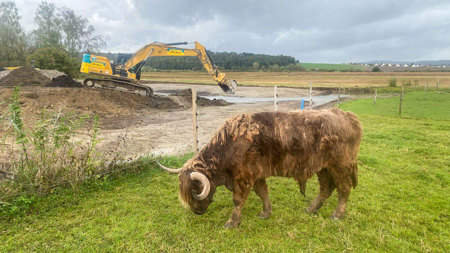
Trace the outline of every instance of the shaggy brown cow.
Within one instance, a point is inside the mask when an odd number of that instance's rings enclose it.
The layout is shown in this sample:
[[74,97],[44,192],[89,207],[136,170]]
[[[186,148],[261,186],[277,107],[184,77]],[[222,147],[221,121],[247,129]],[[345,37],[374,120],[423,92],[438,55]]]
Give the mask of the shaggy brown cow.
[[185,163],[181,169],[170,169],[158,163],[164,169],[173,173],[179,173],[180,199],[185,206],[190,208],[195,214],[203,214],[212,200],[217,186],[224,185],[233,192],[234,210],[230,219],[226,222],[225,227],[230,228],[237,227],[241,220],[241,212],[248,195],[252,189],[262,198],[263,208],[260,218],[269,218],[271,211],[271,206],[268,195],[268,190],[265,178],[272,176],[292,177],[299,182],[300,190],[304,195],[307,180],[317,173],[320,186],[320,191],[317,197],[305,211],[309,213],[315,213],[336,187],[338,194],[338,204],[331,218],[340,219],[344,214],[351,187],[356,187],[358,170],[357,163],[357,157],[363,129],[354,114],[334,108],[325,110],[294,112],[285,113],[281,112],[268,112],[238,115],[228,120],[215,135],[212,139],[197,155]]

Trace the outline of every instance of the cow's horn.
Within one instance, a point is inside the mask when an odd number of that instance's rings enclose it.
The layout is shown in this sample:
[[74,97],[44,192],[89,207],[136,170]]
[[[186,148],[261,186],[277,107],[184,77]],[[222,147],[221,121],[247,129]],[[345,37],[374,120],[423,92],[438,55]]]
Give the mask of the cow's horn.
[[191,179],[200,181],[201,184],[203,188],[201,193],[199,194],[197,194],[193,193],[193,195],[196,199],[201,200],[205,199],[208,195],[210,191],[210,183],[208,179],[204,174],[197,172],[192,172],[190,175]]
[[181,170],[181,168],[175,169],[169,168],[163,165],[156,160],[156,162],[161,168],[170,173],[178,174]]

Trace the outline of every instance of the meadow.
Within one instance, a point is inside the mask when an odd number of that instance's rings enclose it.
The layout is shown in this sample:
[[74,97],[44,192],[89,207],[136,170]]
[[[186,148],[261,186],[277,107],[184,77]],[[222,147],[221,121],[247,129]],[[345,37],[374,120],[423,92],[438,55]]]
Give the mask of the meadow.
[[[397,87],[403,84],[414,87],[424,87],[428,81],[429,89],[435,88],[439,78],[439,88],[450,88],[450,72],[316,72],[310,71],[308,72],[225,72],[228,79],[236,80],[238,85],[257,86],[272,86],[277,85],[291,87],[308,87],[311,81],[314,87],[335,87],[348,88],[358,87],[362,88],[371,87],[384,87],[388,86],[391,80],[395,78]],[[206,71],[160,71],[158,72],[146,72],[142,73],[141,79],[146,81],[161,82],[198,83],[205,84],[216,84]]]
[[361,65],[340,64],[320,63],[300,63],[300,64],[305,70],[310,71],[322,70],[331,71],[339,71],[364,70],[365,67]]
[[[238,229],[224,229],[223,225],[233,210],[231,195],[223,186],[219,188],[206,214],[199,216],[182,207],[178,199],[178,181],[176,176],[167,174],[156,166],[152,158],[145,158],[130,166],[146,168],[138,173],[120,174],[100,180],[93,180],[76,189],[58,189],[52,194],[45,197],[20,197],[11,204],[16,206],[15,213],[3,213],[0,222],[0,252],[7,252],[153,252],[157,251],[170,252],[332,252],[341,251],[364,252],[450,252],[450,234],[449,208],[450,198],[450,93],[446,92],[407,92],[404,97],[403,116],[398,116],[398,96],[379,99],[374,106],[372,99],[361,99],[340,104],[341,109],[355,112],[363,124],[364,132],[359,158],[359,184],[351,193],[346,215],[343,220],[335,221],[329,218],[337,202],[336,192],[331,196],[316,215],[307,215],[304,210],[317,194],[318,188],[316,177],[308,181],[305,198],[300,194],[297,183],[293,179],[279,178],[269,178],[268,183],[273,212],[269,220],[261,220],[257,216],[262,207],[259,197],[251,193],[243,211],[243,221]],[[174,167],[180,166],[193,155],[187,154],[181,157],[165,157],[161,159],[166,165]]]

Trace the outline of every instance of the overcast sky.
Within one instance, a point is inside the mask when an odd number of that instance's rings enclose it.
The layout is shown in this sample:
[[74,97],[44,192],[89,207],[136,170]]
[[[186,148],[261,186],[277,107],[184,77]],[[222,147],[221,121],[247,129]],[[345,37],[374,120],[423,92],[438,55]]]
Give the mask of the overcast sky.
[[[224,0],[94,0],[48,0],[58,7],[65,6],[86,17],[95,28],[98,33],[109,37],[107,47],[102,51],[121,52],[133,52],[146,44],[156,41],[165,42],[198,41],[213,51],[261,53],[275,55],[283,54],[293,56],[301,62],[332,62],[336,63],[375,60],[401,60],[406,61],[450,59],[450,0],[356,0],[352,1],[322,0],[309,1],[297,0],[279,0],[275,1],[253,0],[228,1]],[[22,24],[27,32],[33,29],[33,17],[40,0],[15,0],[21,16]]]

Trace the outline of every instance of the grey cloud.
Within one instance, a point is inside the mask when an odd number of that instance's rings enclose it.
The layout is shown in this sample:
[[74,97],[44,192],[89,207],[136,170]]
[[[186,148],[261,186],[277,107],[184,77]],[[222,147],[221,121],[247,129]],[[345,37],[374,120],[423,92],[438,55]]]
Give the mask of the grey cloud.
[[[99,33],[109,34],[111,38],[108,42],[108,51],[133,51],[144,45],[153,41],[200,41],[210,50],[292,55],[301,61],[314,62],[343,62],[381,59],[404,60],[439,59],[450,58],[450,47],[447,43],[450,39],[450,3],[444,0],[414,1],[401,0],[397,1],[380,0],[340,1],[325,0],[311,1],[282,0],[274,1],[249,0],[237,1],[200,0],[194,1],[172,0],[173,1],[159,0],[148,1],[134,0],[108,1],[104,0],[90,1],[80,0],[76,1],[63,0],[54,2],[59,6],[66,6],[91,19]],[[39,1],[18,0],[19,6],[26,13],[33,13]]]

